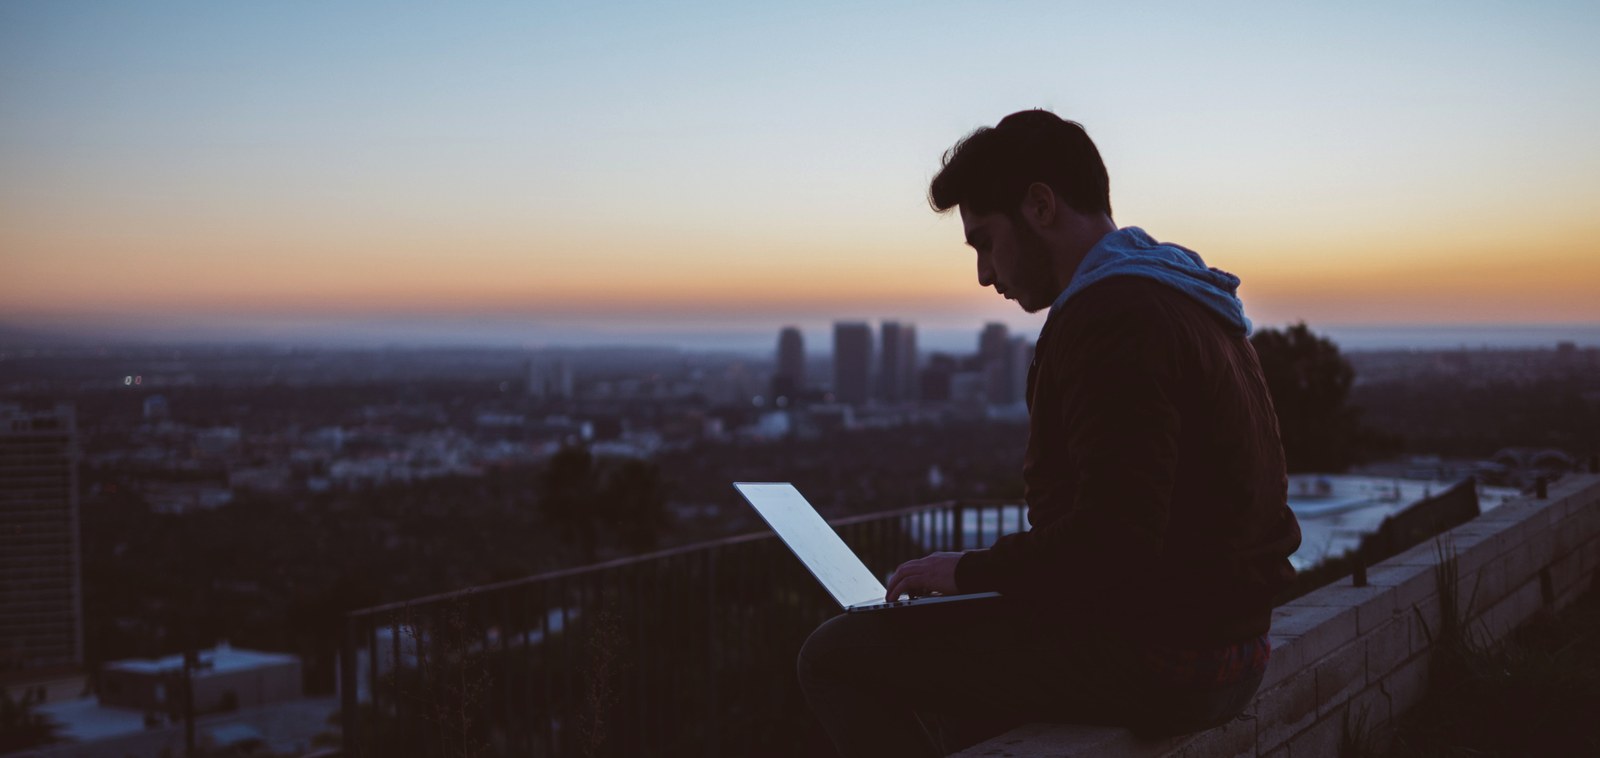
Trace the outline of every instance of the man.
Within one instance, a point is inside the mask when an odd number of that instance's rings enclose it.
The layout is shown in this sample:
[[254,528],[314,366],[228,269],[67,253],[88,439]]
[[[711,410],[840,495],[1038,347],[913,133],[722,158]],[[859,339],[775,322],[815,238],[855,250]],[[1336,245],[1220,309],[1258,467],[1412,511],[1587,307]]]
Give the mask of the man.
[[[1027,384],[1030,424],[1023,474],[1030,530],[1002,538],[989,549],[935,554],[902,564],[889,579],[888,596],[999,591],[1003,602],[938,610],[841,615],[818,628],[801,652],[798,672],[809,702],[842,755],[932,755],[1033,719],[1118,724],[1161,733],[1192,732],[1237,716],[1256,691],[1267,661],[1271,597],[1294,576],[1287,559],[1300,543],[1299,527],[1286,503],[1287,483],[1277,421],[1231,274],[1207,267],[1196,253],[1112,222],[1106,167],[1081,126],[1036,109],[1014,114],[957,142],[930,186],[930,203],[940,213],[958,207],[968,244],[976,250],[978,281],[1032,313],[1049,308]],[[935,714],[957,732],[929,735],[918,714]]]

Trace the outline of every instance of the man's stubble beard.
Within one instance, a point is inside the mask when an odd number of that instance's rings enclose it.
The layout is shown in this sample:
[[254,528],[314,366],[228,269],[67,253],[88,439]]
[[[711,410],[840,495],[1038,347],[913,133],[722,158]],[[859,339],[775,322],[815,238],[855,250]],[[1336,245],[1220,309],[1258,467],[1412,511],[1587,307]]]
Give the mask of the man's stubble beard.
[[1021,223],[1017,223],[1019,248],[1020,280],[1018,284],[1024,288],[1016,300],[1026,313],[1035,313],[1051,306],[1059,293],[1055,286],[1055,278],[1047,244],[1041,235]]

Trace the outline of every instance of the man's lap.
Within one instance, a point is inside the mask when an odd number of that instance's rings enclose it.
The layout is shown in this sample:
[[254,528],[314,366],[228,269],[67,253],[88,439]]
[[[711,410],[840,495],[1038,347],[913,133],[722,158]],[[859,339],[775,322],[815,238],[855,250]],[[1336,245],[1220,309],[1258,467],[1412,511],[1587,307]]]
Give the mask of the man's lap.
[[1111,634],[1048,634],[1016,604],[984,604],[979,611],[955,606],[899,609],[838,616],[820,626],[803,647],[799,663],[802,682],[849,683],[881,700],[944,716],[1062,720],[1121,723],[1147,692],[1134,649]]

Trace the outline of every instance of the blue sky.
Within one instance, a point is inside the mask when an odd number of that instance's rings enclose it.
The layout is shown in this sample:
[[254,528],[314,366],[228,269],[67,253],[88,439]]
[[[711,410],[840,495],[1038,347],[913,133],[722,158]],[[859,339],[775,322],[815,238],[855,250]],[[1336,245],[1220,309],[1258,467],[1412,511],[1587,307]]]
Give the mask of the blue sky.
[[929,213],[922,197],[942,151],[964,133],[1020,108],[1043,106],[1086,124],[1110,167],[1117,220],[1195,249],[1243,278],[1246,304],[1257,323],[1597,323],[1600,134],[1600,6],[1592,3],[1094,4],[1085,3],[740,5],[494,4],[446,6],[19,2],[0,5],[0,274],[0,321],[175,331],[197,324],[286,329],[372,319],[525,320],[543,330],[649,323],[686,331],[738,323],[765,330],[790,321],[818,329],[832,318],[903,318],[938,327],[1002,318],[1020,329],[1038,323],[977,286],[955,220]]

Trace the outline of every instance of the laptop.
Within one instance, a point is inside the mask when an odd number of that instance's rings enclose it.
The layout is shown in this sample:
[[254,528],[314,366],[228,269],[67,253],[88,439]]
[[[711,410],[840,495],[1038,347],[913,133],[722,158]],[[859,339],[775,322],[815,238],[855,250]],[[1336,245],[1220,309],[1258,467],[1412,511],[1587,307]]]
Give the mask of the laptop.
[[994,592],[941,596],[928,596],[885,602],[886,588],[792,484],[737,482],[734,486],[843,608],[850,613],[868,612],[894,608],[999,599],[1001,594]]

